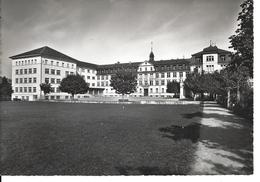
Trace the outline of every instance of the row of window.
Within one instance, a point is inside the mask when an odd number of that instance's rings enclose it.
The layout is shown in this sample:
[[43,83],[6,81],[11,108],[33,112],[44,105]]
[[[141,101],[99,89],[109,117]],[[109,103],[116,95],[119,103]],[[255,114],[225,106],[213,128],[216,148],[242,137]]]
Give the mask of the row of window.
[[[87,76],[87,78],[88,80],[92,78],[92,80],[95,80],[95,76],[90,77],[92,76]],[[83,75],[84,80],[86,80],[85,76]]]
[[[155,88],[155,91],[154,93],[159,93],[159,88]],[[165,88],[161,88],[161,93],[165,93]],[[154,88],[153,90],[153,88],[150,88],[149,92],[152,93],[153,93]],[[141,88],[140,87],[139,92],[142,93],[143,89]]]
[[[46,59],[45,58],[44,63],[45,65],[49,65],[47,64],[54,66],[54,65],[59,66],[65,67],[65,63],[63,62],[61,62],[61,65],[59,61],[56,61],[56,65],[55,63],[52,59],[51,61]],[[69,68],[70,68],[74,69],[74,65],[75,64],[71,63],[72,64],[66,63],[66,67]]]
[[214,71],[214,65],[206,65],[207,69],[207,71],[212,72]]
[[53,69],[45,68],[45,74],[50,74],[55,75],[56,72],[56,75],[61,75],[61,72],[62,71]]
[[97,82],[97,87],[102,86],[102,87],[105,86],[109,86],[109,82],[107,81],[105,82]]
[[207,62],[210,61],[214,61],[214,56],[206,56],[206,60]]
[[15,92],[18,93],[18,92],[25,93],[35,93],[36,91],[36,87],[15,87]]
[[[172,77],[171,76],[171,72],[167,72],[168,73],[155,73],[155,77],[158,78],[165,78],[165,76],[168,78]],[[139,76],[139,78],[143,76],[146,77],[149,75],[146,73],[144,74],[138,74]],[[183,73],[185,72],[179,72],[179,77],[183,77]],[[173,73],[173,77],[177,77],[177,72],[172,72]],[[153,73],[150,73],[151,78],[153,75]],[[188,72],[186,72],[186,75],[190,73]]]
[[19,66],[17,65],[21,66],[19,65],[24,65],[37,64],[37,59],[30,59],[28,60],[20,61],[16,61],[16,65]]
[[97,80],[108,80],[109,78],[109,76],[107,75],[97,75]]
[[21,83],[37,83],[37,78],[35,77],[31,78],[16,78],[15,81],[16,84]]
[[[149,86],[157,85],[155,86],[161,85],[165,85],[166,84],[165,80],[161,80],[161,81],[156,80],[156,81],[151,80],[149,82],[147,81],[146,81],[142,82],[144,81],[139,81],[139,85],[143,85],[147,86],[151,85]],[[171,82],[171,80],[167,80],[167,83]]]
[[15,71],[16,75],[18,75],[21,74],[19,75],[26,74],[36,74],[37,72],[37,68],[30,68],[28,69],[16,69]]
[[[173,70],[180,69],[178,70],[184,69],[188,69],[189,67],[185,64],[181,65],[176,65],[172,66],[174,65],[164,66],[159,66],[161,67],[157,66],[155,67],[155,71],[164,70]],[[143,67],[145,68],[140,67],[139,70],[140,71],[153,71],[153,69],[151,66],[149,70],[148,67]]]
[[78,71],[81,72],[85,72],[86,70],[87,73],[91,73],[91,71],[94,75],[95,74],[95,70],[86,69],[82,68],[78,68]]
[[59,84],[61,83],[61,79],[49,78],[45,78],[45,83],[49,83],[56,84],[54,83]]

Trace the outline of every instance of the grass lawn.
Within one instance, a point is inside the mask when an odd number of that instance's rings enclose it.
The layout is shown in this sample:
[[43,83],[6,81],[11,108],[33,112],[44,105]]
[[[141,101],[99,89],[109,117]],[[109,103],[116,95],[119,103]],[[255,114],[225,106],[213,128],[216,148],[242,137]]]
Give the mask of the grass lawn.
[[194,157],[197,147],[196,143],[200,135],[199,117],[187,117],[187,114],[201,112],[202,108],[198,105],[126,105],[124,110],[120,104],[83,104],[61,103],[33,102],[1,102],[0,116],[1,122],[1,174],[16,175],[129,175],[152,174],[186,174],[190,171],[191,165],[194,161]]

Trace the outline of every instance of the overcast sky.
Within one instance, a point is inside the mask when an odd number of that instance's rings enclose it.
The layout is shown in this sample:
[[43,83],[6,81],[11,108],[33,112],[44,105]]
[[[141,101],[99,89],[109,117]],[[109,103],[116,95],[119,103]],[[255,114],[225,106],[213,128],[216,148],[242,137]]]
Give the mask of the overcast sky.
[[228,37],[233,34],[237,26],[236,20],[240,10],[239,6],[243,0],[2,0],[2,8],[1,12],[2,20],[1,24],[2,38],[1,75],[11,76],[10,56],[44,46],[49,46],[70,56],[79,60],[99,64],[107,64],[116,62],[143,61],[147,59],[150,51],[150,42],[153,41],[154,47],[155,60],[188,57],[201,50],[209,45],[210,40],[216,43],[219,48],[228,49],[229,45]]

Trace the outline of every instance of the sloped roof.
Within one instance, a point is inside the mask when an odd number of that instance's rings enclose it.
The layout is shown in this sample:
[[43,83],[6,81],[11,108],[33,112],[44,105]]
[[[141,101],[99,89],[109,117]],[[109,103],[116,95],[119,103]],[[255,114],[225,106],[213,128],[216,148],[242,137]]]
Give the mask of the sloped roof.
[[191,59],[172,59],[168,60],[165,60],[155,61],[151,63],[155,65],[154,66],[172,65],[185,64],[189,64]]
[[143,62],[130,62],[128,63],[118,63],[112,64],[100,65],[99,64],[97,68],[100,69],[116,68],[129,67],[137,67]]
[[90,63],[80,61],[73,58],[58,51],[51,48],[47,46],[46,46],[26,52],[13,56],[9,57],[12,59],[27,58],[38,56],[41,56],[46,58],[50,58],[62,60],[75,63],[80,66],[85,67],[92,68],[96,68],[97,66],[97,65]]
[[209,54],[213,53],[224,54],[230,54],[231,52],[226,50],[220,49],[216,46],[214,46],[210,45],[210,46],[205,48],[201,51],[191,55],[194,56],[201,56],[203,54]]

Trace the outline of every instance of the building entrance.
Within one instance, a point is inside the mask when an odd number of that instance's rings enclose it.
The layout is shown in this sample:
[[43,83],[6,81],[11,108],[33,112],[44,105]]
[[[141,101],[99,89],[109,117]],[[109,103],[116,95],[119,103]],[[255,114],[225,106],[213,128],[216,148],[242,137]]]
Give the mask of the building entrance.
[[145,89],[144,90],[144,96],[148,96],[148,88],[147,88]]

